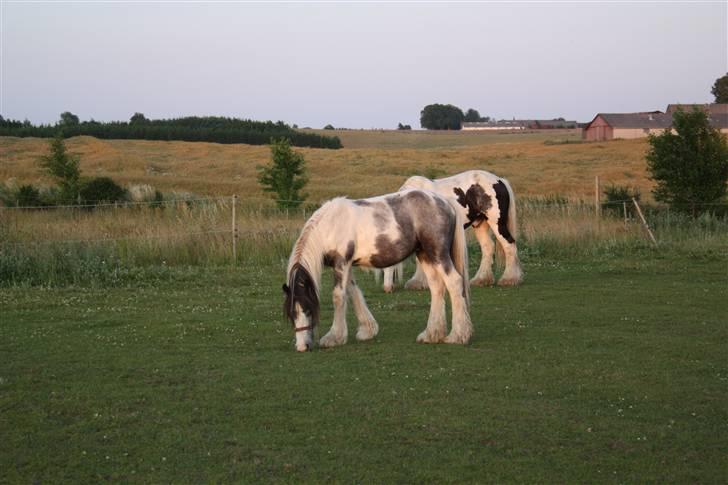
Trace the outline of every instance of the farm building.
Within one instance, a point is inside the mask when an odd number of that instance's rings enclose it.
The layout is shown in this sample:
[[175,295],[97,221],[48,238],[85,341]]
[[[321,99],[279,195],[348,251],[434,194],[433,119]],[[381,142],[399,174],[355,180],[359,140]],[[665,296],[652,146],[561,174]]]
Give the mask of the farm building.
[[461,127],[462,130],[522,130],[526,128],[525,123],[519,120],[503,120],[495,122],[490,121],[486,122],[462,122]]
[[506,120],[482,122],[463,122],[461,126],[461,130],[513,130],[536,129],[555,129],[576,128],[579,124],[575,121],[569,121],[561,119],[545,120]]
[[624,139],[631,139],[645,137],[649,134],[658,134],[671,127],[673,113],[679,109],[686,111],[696,108],[705,110],[709,115],[711,124],[724,133],[728,133],[728,104],[670,104],[665,114],[659,111],[632,113],[598,113],[593,120],[584,127],[582,134],[582,139],[590,141],[601,141],[619,138]]

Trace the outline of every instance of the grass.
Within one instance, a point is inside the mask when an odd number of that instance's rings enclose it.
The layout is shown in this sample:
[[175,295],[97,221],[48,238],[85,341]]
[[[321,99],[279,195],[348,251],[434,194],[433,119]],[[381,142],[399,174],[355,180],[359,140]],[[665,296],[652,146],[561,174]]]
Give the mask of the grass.
[[[125,184],[147,183],[163,190],[214,196],[238,193],[238,261],[231,265],[230,199],[173,204],[164,208],[109,208],[96,210],[0,211],[0,481],[71,483],[107,481],[166,482],[725,482],[728,449],[728,330],[726,326],[728,226],[725,216],[705,215],[697,220],[644,208],[661,247],[652,249],[637,222],[624,223],[619,216],[595,219],[590,202],[596,173],[605,184],[629,185],[650,193],[643,162],[644,140],[570,144],[570,135],[360,132],[338,131],[346,147],[342,150],[304,150],[311,173],[311,201],[343,194],[359,197],[396,189],[406,176],[417,173],[449,174],[477,166],[508,176],[519,194],[519,249],[527,279],[519,288],[474,288],[471,312],[477,333],[469,346],[419,345],[413,341],[426,322],[430,296],[425,292],[384,294],[371,275],[357,275],[382,332],[375,340],[301,355],[293,351],[291,328],[282,318],[280,288],[290,247],[308,213],[274,211],[255,183],[255,165],[268,160],[268,148],[173,142],[102,141],[81,137],[68,141],[86,175],[109,175]],[[0,138],[0,180],[44,184],[35,160],[47,148],[44,140]],[[332,322],[329,274],[322,290],[322,331]],[[480,260],[471,240],[471,267]]]
[[[508,178],[519,196],[539,196],[559,194],[575,199],[593,200],[594,178],[598,174],[602,184],[629,185],[639,189],[644,196],[649,195],[652,183],[647,176],[644,159],[648,143],[643,139],[593,143],[544,145],[545,140],[563,140],[566,135],[562,132],[513,134],[343,131],[336,135],[347,134],[359,141],[339,150],[301,149],[307,163],[310,181],[306,188],[310,201],[317,202],[341,195],[358,198],[396,191],[407,177],[428,170],[436,174],[450,175],[474,168],[484,169]],[[164,192],[183,191],[212,196],[227,196],[235,194],[246,200],[267,200],[270,196],[262,192],[257,182],[256,165],[269,163],[270,153],[268,147],[198,143],[115,140],[100,140],[89,137],[76,137],[66,141],[69,151],[80,154],[82,174],[89,176],[108,176],[123,185],[147,183]],[[43,176],[36,160],[47,151],[47,140],[0,137],[0,181],[12,180],[17,184],[51,185],[51,181]]]
[[[163,280],[118,287],[5,288],[0,293],[3,316],[0,328],[0,430],[0,466],[8,482],[308,482],[721,482],[725,479],[728,428],[725,300],[726,255],[707,252],[691,254],[638,250],[617,257],[552,259],[525,257],[526,283],[520,288],[474,288],[472,313],[477,332],[470,346],[418,345],[413,341],[425,323],[430,300],[426,292],[384,294],[369,275],[358,276],[382,332],[374,341],[300,355],[292,350],[292,333],[280,310],[283,263],[172,270]],[[324,297],[322,330],[329,328],[332,312],[330,298]]]

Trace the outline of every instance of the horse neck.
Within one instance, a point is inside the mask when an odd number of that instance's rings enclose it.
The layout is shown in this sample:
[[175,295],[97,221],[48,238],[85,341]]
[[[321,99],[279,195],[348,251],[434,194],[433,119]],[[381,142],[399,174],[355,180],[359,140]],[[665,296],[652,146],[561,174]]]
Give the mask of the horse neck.
[[292,270],[298,265],[305,268],[315,283],[317,294],[320,287],[324,254],[326,250],[323,246],[321,222],[324,206],[314,213],[314,215],[308,220],[295,244],[289,260],[287,273],[290,280]]

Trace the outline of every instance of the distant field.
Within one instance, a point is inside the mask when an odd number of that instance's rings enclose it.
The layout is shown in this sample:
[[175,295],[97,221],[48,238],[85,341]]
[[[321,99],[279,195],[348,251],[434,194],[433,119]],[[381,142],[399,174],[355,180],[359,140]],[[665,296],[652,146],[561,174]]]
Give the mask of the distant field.
[[[396,190],[409,175],[418,174],[443,176],[469,169],[486,169],[508,178],[519,195],[550,196],[557,194],[573,198],[592,198],[595,174],[605,183],[637,186],[648,199],[652,182],[647,178],[644,159],[647,144],[645,140],[636,140],[581,144],[557,144],[565,140],[575,141],[578,137],[574,130],[544,133],[504,134],[452,132],[335,131],[342,138],[345,148],[340,150],[302,149],[309,168],[310,182],[307,188],[311,201],[320,201],[336,196],[364,197]],[[187,191],[204,195],[238,195],[242,198],[269,197],[261,191],[256,179],[256,165],[269,163],[269,150],[266,146],[226,145],[207,143],[101,140],[88,137],[78,137],[67,140],[68,150],[80,154],[83,174],[89,176],[110,176],[123,184],[148,183],[163,191]],[[51,184],[38,167],[37,158],[47,152],[47,140],[1,137],[0,142],[0,182]]]

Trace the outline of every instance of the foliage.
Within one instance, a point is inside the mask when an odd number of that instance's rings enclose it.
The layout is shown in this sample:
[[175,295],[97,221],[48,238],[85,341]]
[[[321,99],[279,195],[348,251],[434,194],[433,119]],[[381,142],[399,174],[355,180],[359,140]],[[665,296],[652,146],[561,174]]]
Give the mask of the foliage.
[[80,121],[78,116],[68,111],[67,111],[60,114],[60,119],[57,125],[61,127],[70,127],[79,125]]
[[728,74],[716,79],[711,91],[715,98],[715,103],[728,103]]
[[94,121],[74,122],[75,115],[67,112],[65,118],[57,126],[43,125],[36,126],[14,120],[0,120],[0,136],[31,137],[47,138],[55,136],[60,125],[65,138],[82,135],[91,136],[101,139],[136,139],[173,141],[203,141],[226,144],[239,143],[262,145],[270,143],[271,138],[287,137],[292,145],[319,148],[337,149],[342,147],[340,139],[335,136],[323,136],[312,133],[299,132],[282,122],[264,122],[222,117],[189,117],[165,120],[148,120],[142,113],[137,113],[127,122],[102,122]]
[[700,205],[719,201],[725,194],[728,180],[728,145],[724,136],[716,129],[711,126],[707,115],[704,111],[696,109],[691,112],[677,111],[673,116],[673,130],[667,130],[659,135],[650,135],[648,139],[650,147],[646,156],[648,169],[652,178],[656,183],[653,195],[657,201],[666,202],[676,209],[690,210],[695,216]]
[[601,205],[603,213],[611,213],[618,216],[624,213],[624,204],[626,201],[627,212],[630,217],[635,217],[635,209],[632,200],[640,201],[641,194],[638,188],[616,185],[610,185],[604,189],[603,193],[607,199]]
[[54,138],[49,141],[49,145],[50,153],[40,157],[40,165],[49,175],[55,179],[60,190],[60,203],[72,203],[76,201],[79,195],[80,181],[79,156],[67,153],[63,137],[59,132]]
[[330,124],[328,124],[322,129],[327,130],[335,130],[334,126]]
[[489,116],[482,117],[477,110],[471,108],[466,111],[463,121],[468,122],[487,122],[491,120]]
[[81,186],[80,195],[83,204],[107,203],[120,202],[126,200],[127,194],[125,190],[108,177],[97,177],[84,182]]
[[17,194],[17,207],[37,207],[43,205],[40,192],[37,188],[32,185],[24,185],[19,188]]
[[437,130],[459,130],[464,119],[464,115],[461,109],[452,105],[432,104],[424,107],[420,115],[420,122],[422,127],[426,129]]
[[302,154],[292,150],[288,139],[283,139],[273,140],[270,146],[271,152],[271,164],[267,166],[258,166],[258,180],[264,191],[275,194],[277,204],[279,208],[297,208],[308,196],[301,191],[308,181],[306,174],[305,160]]
[[135,112],[133,116],[130,119],[129,124],[132,125],[138,125],[148,123],[149,121],[145,116],[143,113]]
[[407,124],[398,123],[398,125],[397,129],[400,130],[412,130],[411,125]]

